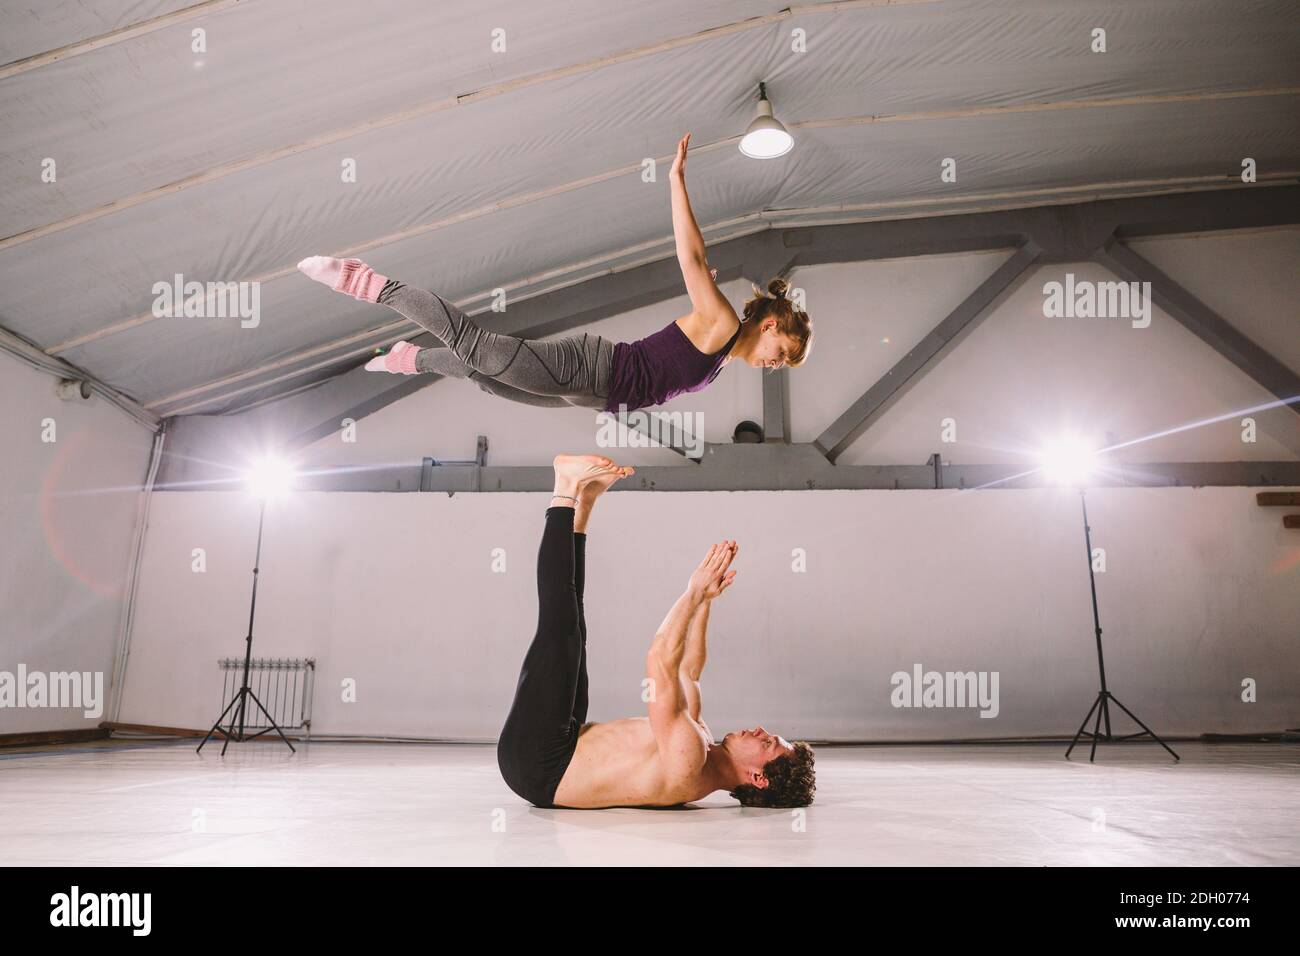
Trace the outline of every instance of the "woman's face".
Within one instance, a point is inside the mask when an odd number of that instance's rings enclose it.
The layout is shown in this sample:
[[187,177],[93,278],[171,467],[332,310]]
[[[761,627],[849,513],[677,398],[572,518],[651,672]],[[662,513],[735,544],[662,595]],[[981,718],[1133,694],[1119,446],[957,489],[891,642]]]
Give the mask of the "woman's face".
[[790,354],[798,345],[792,336],[779,332],[775,319],[769,318],[761,325],[754,348],[747,359],[748,364],[754,367],[773,369],[784,367]]

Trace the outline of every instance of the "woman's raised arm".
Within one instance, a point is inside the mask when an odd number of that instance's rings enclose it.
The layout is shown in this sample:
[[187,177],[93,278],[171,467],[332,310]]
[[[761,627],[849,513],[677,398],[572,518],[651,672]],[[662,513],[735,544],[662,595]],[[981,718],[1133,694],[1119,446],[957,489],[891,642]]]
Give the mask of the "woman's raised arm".
[[673,225],[678,259],[693,310],[710,324],[721,323],[730,328],[738,319],[733,308],[717,287],[712,270],[708,266],[704,239],[692,212],[686,191],[684,177],[686,155],[690,137],[689,132],[679,143],[676,157],[669,172]]

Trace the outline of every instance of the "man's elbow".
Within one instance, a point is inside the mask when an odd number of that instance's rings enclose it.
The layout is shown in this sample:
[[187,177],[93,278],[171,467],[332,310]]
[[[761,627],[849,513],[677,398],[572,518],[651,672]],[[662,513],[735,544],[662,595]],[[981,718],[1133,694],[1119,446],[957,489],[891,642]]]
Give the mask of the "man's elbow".
[[657,641],[646,655],[646,674],[657,681],[667,679],[677,672],[679,662],[675,662],[666,648],[659,646]]

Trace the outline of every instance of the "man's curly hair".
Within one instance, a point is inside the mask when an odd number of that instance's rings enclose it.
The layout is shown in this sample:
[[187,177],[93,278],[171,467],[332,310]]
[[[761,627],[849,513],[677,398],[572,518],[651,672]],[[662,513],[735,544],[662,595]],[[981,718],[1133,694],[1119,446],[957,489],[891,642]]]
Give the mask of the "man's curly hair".
[[730,792],[730,796],[738,800],[743,806],[769,808],[786,808],[807,806],[813,802],[815,790],[814,752],[805,742],[794,742],[792,753],[775,758],[764,765],[763,772],[768,781],[768,786],[761,789],[750,784],[742,784]]

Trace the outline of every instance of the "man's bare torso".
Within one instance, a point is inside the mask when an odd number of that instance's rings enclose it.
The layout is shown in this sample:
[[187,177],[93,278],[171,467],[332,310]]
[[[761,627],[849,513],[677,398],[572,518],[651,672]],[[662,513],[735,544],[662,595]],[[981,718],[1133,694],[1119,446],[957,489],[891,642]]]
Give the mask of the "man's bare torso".
[[[571,808],[591,808],[625,806],[673,806],[699,799],[713,791],[697,773],[686,779],[668,780],[648,717],[637,717],[583,725],[576,750],[553,799],[556,805]],[[701,757],[713,739],[706,727],[700,725]]]

